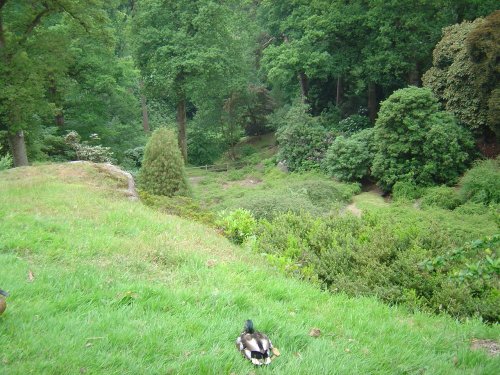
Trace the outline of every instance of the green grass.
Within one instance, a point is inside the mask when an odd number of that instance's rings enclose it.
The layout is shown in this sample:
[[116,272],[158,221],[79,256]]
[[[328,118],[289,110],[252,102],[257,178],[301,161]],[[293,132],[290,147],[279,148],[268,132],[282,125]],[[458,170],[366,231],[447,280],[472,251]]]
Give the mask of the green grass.
[[[419,313],[411,314],[402,308],[386,306],[372,298],[354,298],[326,293],[303,281],[287,278],[265,264],[259,256],[248,254],[205,226],[176,217],[166,215],[126,199],[116,188],[124,188],[124,180],[107,178],[103,172],[88,165],[49,165],[0,172],[0,287],[9,291],[8,308],[0,318],[0,372],[7,374],[76,374],[197,374],[245,374],[249,373],[300,374],[496,374],[500,366],[500,358],[488,356],[484,351],[469,350],[472,338],[500,339],[499,326],[488,326],[475,319],[461,323],[444,316],[437,317]],[[266,332],[282,354],[268,368],[256,369],[241,357],[233,344],[246,318],[252,318],[258,328]],[[309,337],[308,332],[312,327],[322,329],[320,338]],[[27,278],[30,270],[35,279]]]

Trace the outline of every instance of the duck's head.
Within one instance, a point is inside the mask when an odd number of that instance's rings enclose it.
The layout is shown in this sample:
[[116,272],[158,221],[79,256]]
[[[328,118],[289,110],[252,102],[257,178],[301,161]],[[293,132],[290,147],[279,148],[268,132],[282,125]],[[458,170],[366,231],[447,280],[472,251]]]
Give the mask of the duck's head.
[[0,290],[0,295],[2,295],[6,297],[10,296],[8,295],[10,294],[5,291],[1,289]]
[[245,324],[244,331],[251,334],[254,333],[254,329],[252,320],[246,320]]

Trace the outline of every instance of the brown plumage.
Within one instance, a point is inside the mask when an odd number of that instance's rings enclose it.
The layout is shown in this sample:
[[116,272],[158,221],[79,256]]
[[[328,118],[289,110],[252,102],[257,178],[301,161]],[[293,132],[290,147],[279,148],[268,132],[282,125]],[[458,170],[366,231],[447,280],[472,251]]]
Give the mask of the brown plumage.
[[243,331],[237,339],[236,341],[236,345],[238,349],[242,354],[245,357],[255,365],[259,366],[264,364],[267,365],[271,363],[271,358],[273,347],[269,338],[264,334],[260,332],[256,332],[253,327],[253,323],[251,320],[247,320]]
[[6,309],[7,305],[4,297],[7,297],[9,294],[6,292],[0,289],[0,316]]

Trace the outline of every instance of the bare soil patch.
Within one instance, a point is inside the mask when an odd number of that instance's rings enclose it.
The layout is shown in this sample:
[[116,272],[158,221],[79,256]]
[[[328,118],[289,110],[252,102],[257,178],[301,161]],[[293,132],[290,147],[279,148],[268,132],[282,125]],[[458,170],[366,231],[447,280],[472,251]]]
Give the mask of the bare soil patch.
[[474,350],[485,350],[489,356],[498,356],[500,353],[500,345],[497,341],[489,339],[478,339],[476,338],[471,340],[471,349]]

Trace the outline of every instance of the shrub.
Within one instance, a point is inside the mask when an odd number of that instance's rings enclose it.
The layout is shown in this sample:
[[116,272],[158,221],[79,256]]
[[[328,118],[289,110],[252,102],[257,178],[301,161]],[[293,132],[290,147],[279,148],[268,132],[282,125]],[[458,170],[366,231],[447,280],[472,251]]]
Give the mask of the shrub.
[[375,127],[375,145],[376,151],[371,173],[378,179],[379,185],[386,191],[390,191],[397,181],[409,181],[421,186],[432,186],[438,184],[454,184],[467,167],[474,144],[470,131],[458,125],[452,115],[440,110],[438,101],[429,89],[413,87],[397,90],[386,100],[382,104]]
[[142,164],[142,160],[144,156],[145,147],[143,146],[139,146],[141,147],[136,147],[132,149],[128,149],[124,151],[124,156],[123,165],[128,168],[131,169],[137,169],[141,168]]
[[470,201],[487,205],[491,203],[500,203],[500,157],[495,160],[486,160],[479,162],[471,169],[465,173],[460,182],[460,195],[463,201]]
[[[11,168],[13,164],[13,160],[11,155],[8,153],[3,156],[0,156],[0,171],[5,170]],[[2,148],[0,145],[0,152]]]
[[173,131],[165,128],[161,128],[154,131],[145,148],[144,157],[139,175],[139,179],[140,187],[151,194],[168,196],[181,195],[188,195],[189,191],[184,169],[184,163],[178,146],[176,137]]
[[373,139],[373,129],[366,129],[355,134],[348,138],[341,136],[337,137],[327,151],[323,164],[328,174],[342,181],[358,181],[365,177],[369,177],[371,164],[374,156]]
[[229,239],[237,244],[241,244],[255,232],[256,221],[251,212],[244,209],[238,209],[231,212],[222,211],[219,215],[219,219],[215,222],[217,226],[222,229],[224,233]]
[[333,209],[337,209],[341,204],[350,200],[353,195],[359,193],[360,189],[359,185],[355,184],[341,184],[330,181],[325,181],[318,180],[314,181],[306,181],[288,182],[286,187],[269,190],[265,195],[261,194],[246,196],[237,204],[241,207],[251,211],[256,218],[265,218],[269,220],[280,214],[291,212],[298,214],[303,213],[309,213],[316,216],[320,216],[328,214]]
[[342,133],[348,134],[353,134],[358,132],[364,129],[370,128],[372,125],[369,118],[365,116],[357,114],[354,114],[340,121],[334,129]]
[[436,223],[422,221],[418,219],[401,222],[399,218],[366,212],[360,219],[351,215],[318,217],[307,214],[295,214],[290,212],[276,216],[272,221],[264,220],[259,221],[255,230],[256,239],[254,245],[256,251],[266,254],[273,264],[284,271],[310,279],[318,278],[329,290],[345,292],[351,295],[374,295],[388,303],[405,303],[411,308],[437,312],[446,312],[456,317],[479,316],[493,322],[500,320],[498,305],[498,275],[500,264],[498,258],[499,236],[468,243],[458,250],[448,251],[458,239],[447,232]]
[[317,119],[312,117],[307,111],[307,107],[295,105],[287,113],[284,119],[286,125],[279,128],[277,132],[277,141],[279,146],[278,159],[286,162],[287,167],[291,171],[300,171],[318,169],[326,151],[330,143],[330,134],[319,124]]
[[218,132],[202,128],[200,124],[194,123],[195,128],[188,131],[188,141],[187,145],[188,149],[188,160],[191,165],[211,165],[222,155],[226,148],[224,145],[224,141]]
[[453,210],[461,204],[461,201],[455,189],[451,187],[443,186],[433,187],[425,189],[425,192],[422,198],[421,205],[425,207],[433,206],[445,209]]
[[209,225],[214,225],[215,219],[213,213],[201,207],[196,201],[189,197],[179,196],[175,196],[171,197],[154,195],[148,193],[144,191],[140,191],[139,193],[141,201],[146,205],[171,215],[174,215],[203,223]]
[[394,184],[392,192],[392,196],[395,201],[411,201],[420,198],[422,194],[423,189],[417,186],[414,182],[408,181],[399,181]]
[[87,141],[81,142],[81,138],[79,134],[75,131],[70,131],[64,138],[65,141],[76,153],[77,160],[91,161],[97,163],[109,163],[113,162],[112,153],[109,147],[104,147],[100,145],[89,145]]

